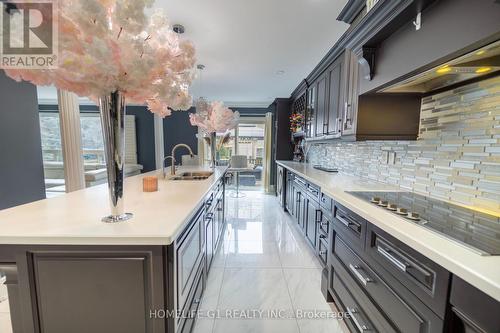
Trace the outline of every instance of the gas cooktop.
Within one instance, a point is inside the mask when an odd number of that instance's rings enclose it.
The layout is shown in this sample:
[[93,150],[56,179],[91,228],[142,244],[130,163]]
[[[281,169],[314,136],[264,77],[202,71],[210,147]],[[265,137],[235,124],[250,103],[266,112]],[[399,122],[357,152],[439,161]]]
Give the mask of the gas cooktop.
[[500,217],[477,211],[411,192],[369,192],[353,191],[348,193],[376,205],[408,220],[445,236],[463,245],[481,255],[500,255]]

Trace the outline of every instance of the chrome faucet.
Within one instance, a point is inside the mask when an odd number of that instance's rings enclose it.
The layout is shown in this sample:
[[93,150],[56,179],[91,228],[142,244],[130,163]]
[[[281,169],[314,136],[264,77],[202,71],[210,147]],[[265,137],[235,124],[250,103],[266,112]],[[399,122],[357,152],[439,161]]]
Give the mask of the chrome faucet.
[[162,172],[163,178],[166,178],[165,165],[165,161],[170,158],[172,160],[171,162],[171,166],[173,166],[175,170],[175,158],[172,156],[166,156],[163,161],[162,166]]
[[[184,147],[187,149],[188,149],[190,156],[193,157],[194,155],[193,151],[192,150],[188,145],[181,143],[176,145],[175,145],[172,150],[171,155],[172,157],[175,156],[175,150],[176,152],[177,148]],[[171,166],[171,175],[175,175],[175,158],[172,160],[174,161]]]

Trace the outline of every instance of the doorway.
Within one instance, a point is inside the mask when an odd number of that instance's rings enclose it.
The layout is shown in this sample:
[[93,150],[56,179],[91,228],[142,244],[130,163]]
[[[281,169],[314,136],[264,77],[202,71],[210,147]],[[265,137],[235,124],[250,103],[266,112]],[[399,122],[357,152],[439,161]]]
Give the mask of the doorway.
[[[266,187],[266,179],[269,179],[268,173],[270,169],[268,161],[270,156],[271,135],[271,115],[267,116],[255,117],[241,117],[238,126],[230,131],[229,137],[225,141],[218,149],[218,157],[219,165],[229,165],[232,156],[239,155],[245,155],[247,160],[248,170],[239,172],[239,189],[243,191],[263,191]],[[228,187],[233,187],[236,182],[233,176]],[[218,143],[222,138],[223,134],[218,134]],[[205,147],[206,155],[209,155],[209,148]]]

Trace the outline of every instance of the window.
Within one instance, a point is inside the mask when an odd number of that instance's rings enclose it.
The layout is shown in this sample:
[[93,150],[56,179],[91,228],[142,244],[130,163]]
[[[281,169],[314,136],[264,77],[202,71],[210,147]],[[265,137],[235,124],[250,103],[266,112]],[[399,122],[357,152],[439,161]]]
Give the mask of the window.
[[[100,114],[92,112],[82,112],[80,120],[81,124],[81,131],[83,155],[85,164],[104,164],[104,146],[102,134]],[[56,111],[40,111],[40,122],[43,162],[63,162],[59,115]]]
[[104,149],[104,145],[102,133],[100,114],[96,113],[81,113],[80,121],[81,123],[82,148],[83,152],[84,164],[105,164]]

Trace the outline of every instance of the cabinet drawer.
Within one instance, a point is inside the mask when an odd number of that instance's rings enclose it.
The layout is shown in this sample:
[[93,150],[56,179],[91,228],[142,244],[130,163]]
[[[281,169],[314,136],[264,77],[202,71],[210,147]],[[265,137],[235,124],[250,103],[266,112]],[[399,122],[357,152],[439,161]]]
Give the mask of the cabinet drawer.
[[325,213],[330,214],[330,215],[333,214],[334,201],[324,193],[321,193],[320,200],[320,204],[323,209],[324,209]]
[[328,236],[320,234],[318,240],[318,257],[323,267],[325,267],[327,264],[328,244],[327,238]]
[[367,241],[367,251],[370,257],[374,259],[376,266],[374,266],[382,277],[391,275],[407,288],[435,312],[439,317],[444,318],[446,306],[449,285],[450,273],[443,268],[421,254],[417,252],[372,224],[369,227]]
[[306,190],[308,185],[306,181],[299,177],[295,175],[293,179],[294,183],[301,188],[305,190]]
[[341,238],[348,242],[353,249],[360,253],[364,250],[367,224],[367,221],[357,215],[344,207],[336,203],[335,205],[333,222],[335,231],[343,236]]
[[196,283],[193,287],[193,291],[192,296],[190,300],[189,307],[185,309],[182,313],[183,318],[180,322],[178,331],[184,333],[190,333],[194,326],[196,318],[196,311],[198,310],[201,300],[202,295],[204,290],[205,280],[203,272],[201,268],[197,278]]
[[335,254],[342,263],[344,268],[358,284],[375,302],[386,316],[399,331],[407,333],[442,332],[443,326],[443,321],[412,294],[406,290],[404,286],[398,283],[393,283],[390,285],[383,280],[341,240],[337,239],[335,242]]
[[319,202],[320,196],[320,189],[316,185],[310,184],[308,182],[306,190],[309,195],[314,201]]
[[321,212],[321,217],[319,225],[319,233],[321,234],[328,235],[331,221],[332,219],[326,214],[325,214],[323,209],[321,209],[320,214]]
[[[500,307],[500,303],[488,295],[469,284],[457,276],[453,275],[452,280],[452,284],[450,294],[450,304],[452,305],[453,319],[453,332],[500,332]],[[459,329],[460,326],[465,326],[464,330]]]
[[338,269],[334,270],[332,283],[337,306],[339,304],[343,311],[349,313],[349,318],[345,318],[351,332],[377,332],[386,333],[397,332],[382,315],[378,309],[346,273],[345,274]]

